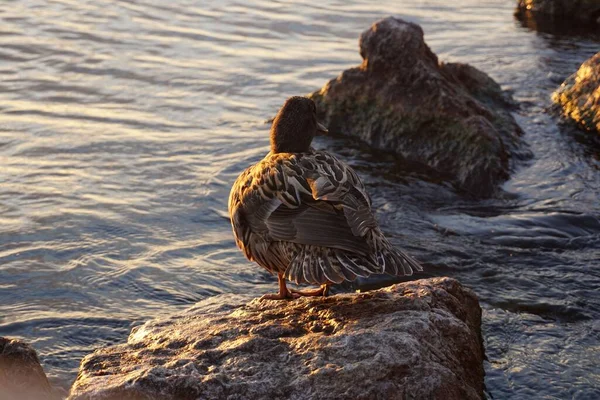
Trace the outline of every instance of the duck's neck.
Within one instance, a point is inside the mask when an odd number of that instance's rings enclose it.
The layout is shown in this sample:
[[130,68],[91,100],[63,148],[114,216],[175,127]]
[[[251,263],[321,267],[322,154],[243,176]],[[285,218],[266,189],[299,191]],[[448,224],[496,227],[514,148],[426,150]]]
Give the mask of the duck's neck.
[[310,141],[304,140],[305,141],[293,140],[286,140],[286,137],[282,138],[278,137],[272,133],[271,136],[270,148],[272,153],[304,153],[313,151],[311,144],[312,137]]

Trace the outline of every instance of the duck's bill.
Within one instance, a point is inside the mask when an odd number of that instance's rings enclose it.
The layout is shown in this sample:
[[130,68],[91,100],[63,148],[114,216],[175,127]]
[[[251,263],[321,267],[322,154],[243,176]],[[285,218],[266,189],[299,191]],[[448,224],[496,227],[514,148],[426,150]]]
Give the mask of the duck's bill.
[[317,123],[317,129],[318,133],[323,134],[328,133],[328,129],[322,124],[318,122]]

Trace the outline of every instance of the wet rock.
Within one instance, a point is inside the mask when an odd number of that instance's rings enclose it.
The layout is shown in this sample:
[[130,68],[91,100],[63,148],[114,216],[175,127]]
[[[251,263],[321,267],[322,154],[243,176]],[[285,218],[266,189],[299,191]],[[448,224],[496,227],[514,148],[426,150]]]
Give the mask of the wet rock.
[[570,76],[552,96],[553,101],[561,107],[563,115],[573,121],[582,129],[600,134],[600,53],[597,54],[582,64],[576,73]]
[[19,340],[0,337],[0,400],[44,400],[57,398],[45,374],[35,351],[31,346]]
[[251,300],[246,296],[219,296],[203,301],[178,315],[151,321],[133,330],[126,344],[99,349],[83,360],[69,399],[342,399],[480,399],[483,395],[483,352],[480,331],[481,311],[475,295],[451,278],[435,278],[404,283],[367,293],[337,295],[326,298],[307,298],[290,301]]
[[510,113],[515,104],[488,75],[467,64],[441,63],[424,41],[423,32],[418,25],[390,17],[376,23],[362,34],[360,40],[360,51],[363,61],[360,66],[347,70],[310,96],[317,104],[321,119],[328,125],[330,132],[355,136],[377,149],[391,151],[409,161],[424,164],[439,172],[465,190],[479,196],[490,196],[500,183],[508,178],[516,160],[531,157],[521,138],[522,132]]
[[592,27],[600,27],[600,2],[596,0],[518,0],[516,14],[519,19],[537,21],[540,17],[549,18],[560,25],[566,21],[578,21],[583,23]]

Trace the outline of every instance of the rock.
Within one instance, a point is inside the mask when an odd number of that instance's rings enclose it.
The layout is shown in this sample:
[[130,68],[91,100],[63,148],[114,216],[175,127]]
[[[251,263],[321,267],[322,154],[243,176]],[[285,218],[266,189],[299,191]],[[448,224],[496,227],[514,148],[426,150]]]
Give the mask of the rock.
[[560,106],[564,115],[583,129],[595,133],[600,134],[600,52],[581,65],[577,72],[570,76],[552,96],[553,101]]
[[596,0],[518,0],[517,8],[515,14],[519,19],[526,20],[535,20],[539,17],[544,17],[549,18],[560,24],[570,20],[577,21],[596,27],[600,26],[600,2]]
[[439,63],[437,57],[424,42],[423,31],[418,25],[390,17],[376,23],[362,34],[360,40],[360,51],[363,61],[360,66],[347,70],[310,96],[317,104],[320,118],[328,125],[330,132],[355,136],[375,148],[394,152],[408,161],[425,164],[452,180],[462,188],[478,196],[487,196],[493,194],[498,184],[507,179],[517,159],[524,159],[532,156],[521,139],[522,131],[510,113],[515,104],[488,75],[467,64]]
[[19,340],[0,337],[0,400],[38,400],[55,399],[56,395],[53,390],[45,374],[35,351],[31,346]]
[[132,331],[127,343],[97,350],[83,360],[69,399],[344,399],[482,399],[484,386],[483,351],[480,332],[481,312],[476,296],[452,278],[435,278],[404,283],[367,293],[337,295],[325,298],[306,298],[290,301],[253,300],[247,303],[248,297],[228,295],[211,298],[177,315],[148,322]]

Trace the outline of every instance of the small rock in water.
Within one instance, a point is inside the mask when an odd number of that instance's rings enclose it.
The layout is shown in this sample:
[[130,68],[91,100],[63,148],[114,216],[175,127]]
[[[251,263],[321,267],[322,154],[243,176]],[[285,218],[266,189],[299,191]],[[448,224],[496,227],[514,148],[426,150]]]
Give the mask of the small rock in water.
[[600,20],[600,2],[596,0],[518,0],[516,14],[521,17],[530,17],[526,14],[531,14],[532,17],[543,16],[554,18],[558,22],[563,24],[566,20],[577,21],[594,24]]

